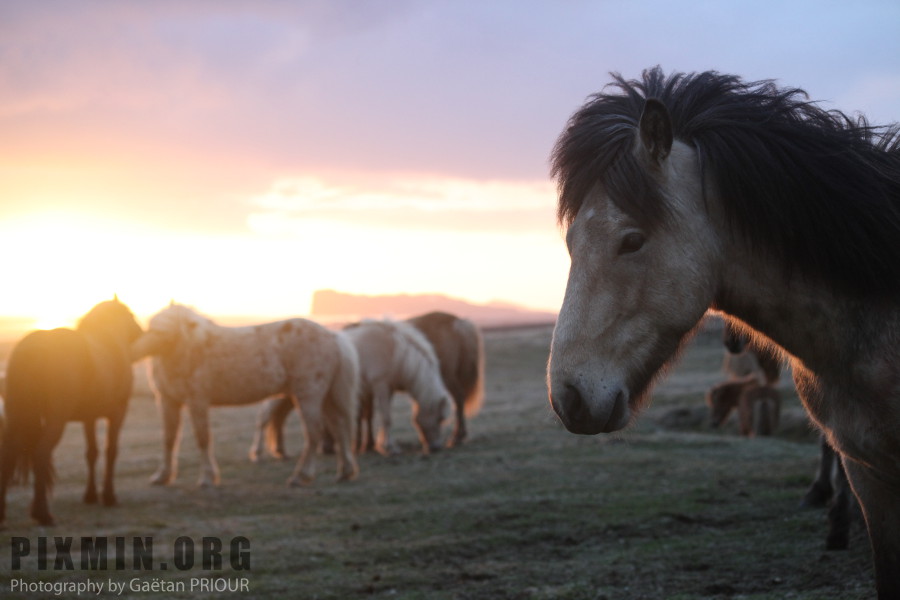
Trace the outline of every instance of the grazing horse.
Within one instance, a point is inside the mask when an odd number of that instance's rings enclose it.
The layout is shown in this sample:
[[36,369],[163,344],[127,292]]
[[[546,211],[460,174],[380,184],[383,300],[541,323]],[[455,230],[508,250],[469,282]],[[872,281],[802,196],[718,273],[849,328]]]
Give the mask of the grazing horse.
[[[396,453],[398,449],[390,436],[391,418],[390,404],[394,391],[405,391],[410,395],[414,406],[413,422],[425,453],[441,448],[441,424],[451,415],[450,396],[441,379],[438,361],[428,340],[415,328],[406,322],[366,320],[347,326],[342,332],[357,350],[360,366],[359,405],[357,438],[357,449],[366,449],[373,437],[372,426],[373,412],[378,415],[380,425],[376,447],[379,452],[386,454]],[[260,455],[266,429],[270,442],[276,440],[274,454],[283,456],[283,446],[279,450],[277,443],[286,416],[283,398],[273,398],[263,408],[258,419],[256,436],[250,452],[251,460]]]
[[638,81],[614,75],[615,84],[590,99],[571,118],[552,151],[552,173],[559,187],[558,216],[572,261],[565,294],[552,341],[548,377],[551,405],[568,430],[587,435],[624,429],[648,403],[651,385],[684,345],[709,309],[753,332],[754,339],[779,346],[790,356],[795,385],[808,414],[840,456],[863,512],[872,545],[878,597],[900,599],[900,349],[900,136],[898,127],[878,128],[809,102],[801,90],[780,88],[771,81],[751,82],[716,72],[665,75],[659,67],[646,70]]
[[477,414],[482,405],[484,393],[484,353],[482,336],[474,322],[448,313],[435,311],[414,317],[407,320],[426,337],[433,347],[439,363],[441,376],[454,401],[456,417],[453,435],[448,444],[454,446],[462,443],[468,435],[466,420]]
[[[385,455],[400,451],[391,437],[391,399],[395,391],[407,391],[414,404],[413,423],[425,453],[436,451],[442,447],[441,426],[452,414],[451,397],[441,378],[440,365],[431,344],[418,329],[406,322],[385,320],[381,321],[368,320],[347,327],[343,331],[352,341],[360,356],[361,378],[360,406],[357,448],[367,448],[367,438],[375,438],[375,448]],[[373,436],[371,425],[365,433],[363,423],[371,424],[374,415],[378,416],[379,426],[377,435]]]
[[63,328],[30,332],[15,346],[8,361],[5,388],[6,427],[0,452],[0,523],[5,519],[6,489],[15,471],[34,473],[34,494],[30,512],[32,518],[42,525],[53,525],[54,519],[49,510],[47,494],[53,483],[52,454],[69,421],[81,421],[84,427],[88,476],[84,503],[98,502],[95,477],[95,465],[98,453],[95,429],[96,419],[107,418],[105,465],[102,494],[102,504],[109,506],[116,504],[114,488],[114,467],[118,452],[118,439],[132,390],[133,377],[130,345],[142,332],[130,310],[116,299],[98,304],[80,320],[74,330]]
[[780,412],[781,397],[775,388],[781,372],[781,359],[772,348],[760,348],[751,342],[749,336],[728,322],[723,329],[723,343],[726,349],[723,365],[727,380],[712,387],[706,394],[706,403],[710,408],[712,425],[717,428],[725,422],[733,410],[738,409],[740,434],[748,437],[756,435],[764,436],[771,435],[777,428]]
[[163,422],[164,450],[161,466],[150,482],[165,485],[174,480],[177,472],[177,447],[180,436],[182,407],[187,405],[204,464],[199,482],[202,487],[219,483],[219,470],[214,456],[208,422],[209,407],[241,405],[258,402],[274,395],[283,395],[292,399],[304,423],[305,448],[288,483],[292,485],[312,483],[315,473],[315,456],[325,428],[332,434],[338,445],[338,480],[348,480],[357,476],[357,466],[351,447],[358,374],[356,351],[346,339],[311,321],[294,319],[246,327],[224,327],[184,306],[173,303],[152,318],[147,331],[133,344],[134,357],[152,356],[152,380]]
[[780,395],[774,387],[762,385],[752,377],[743,379],[726,381],[713,386],[706,394],[706,401],[711,413],[711,424],[715,427],[721,427],[736,408],[739,419],[739,428],[741,435],[749,437],[772,435],[777,428],[780,412]]

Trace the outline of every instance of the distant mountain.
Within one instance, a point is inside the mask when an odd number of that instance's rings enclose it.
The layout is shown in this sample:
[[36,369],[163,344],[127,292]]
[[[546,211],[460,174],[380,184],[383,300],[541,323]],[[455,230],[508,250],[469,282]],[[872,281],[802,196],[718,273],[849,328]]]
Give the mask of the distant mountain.
[[405,294],[372,296],[349,294],[331,290],[319,290],[312,295],[311,318],[327,322],[348,322],[366,318],[379,318],[386,317],[402,319],[432,311],[443,311],[472,320],[482,327],[494,327],[524,325],[551,324],[556,321],[556,314],[551,312],[536,311],[504,302],[493,302],[486,304],[475,304],[459,299],[437,294]]

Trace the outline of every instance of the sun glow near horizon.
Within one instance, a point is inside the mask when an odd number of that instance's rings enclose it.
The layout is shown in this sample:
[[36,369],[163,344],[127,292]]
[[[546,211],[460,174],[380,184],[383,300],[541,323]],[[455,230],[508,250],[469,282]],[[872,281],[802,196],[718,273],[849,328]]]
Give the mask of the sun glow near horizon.
[[31,328],[72,327],[94,304],[117,295],[143,323],[173,300],[192,306],[211,317],[244,317],[262,320],[308,315],[314,290],[334,289],[357,294],[438,293],[479,303],[500,300],[535,309],[555,310],[562,296],[568,264],[563,243],[546,206],[546,185],[463,182],[420,179],[363,189],[307,178],[298,186],[294,180],[279,180],[268,193],[247,201],[246,231],[217,233],[145,226],[136,220],[108,218],[86,210],[44,210],[0,219],[0,245],[7,284],[0,317],[31,319]]

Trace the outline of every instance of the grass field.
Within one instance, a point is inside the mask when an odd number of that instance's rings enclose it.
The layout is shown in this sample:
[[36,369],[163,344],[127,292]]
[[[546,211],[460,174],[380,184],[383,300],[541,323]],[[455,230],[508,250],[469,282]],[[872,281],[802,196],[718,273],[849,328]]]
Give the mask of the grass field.
[[[396,398],[396,436],[405,449],[398,457],[362,456],[358,481],[335,484],[333,458],[319,457],[320,477],[309,489],[285,486],[294,461],[247,462],[256,407],[217,410],[211,417],[223,482],[217,489],[197,489],[198,463],[190,427],[185,428],[178,481],[167,488],[148,485],[161,453],[160,423],[145,380],[137,385],[123,435],[117,479],[119,507],[87,507],[80,502],[85,471],[81,428],[71,424],[55,454],[59,479],[51,506],[59,525],[45,529],[32,524],[27,516],[30,489],[13,488],[2,538],[0,594],[3,598],[77,597],[53,592],[11,592],[12,584],[104,583],[100,597],[113,597],[108,581],[126,585],[121,598],[193,598],[588,599],[593,600],[734,598],[859,599],[875,597],[868,545],[861,525],[855,526],[849,552],[825,552],[826,517],[823,511],[800,511],[797,507],[817,465],[817,441],[785,376],[782,426],[774,438],[741,439],[733,423],[716,432],[706,426],[703,392],[721,378],[722,347],[715,329],[701,333],[656,392],[650,409],[631,430],[611,436],[579,437],[564,431],[548,407],[544,380],[551,330],[547,327],[486,332],[487,378],[485,406],[470,426],[470,440],[464,446],[427,457],[418,454],[406,399]],[[107,538],[110,548],[107,570],[81,570],[80,537]],[[224,542],[222,570],[203,569],[201,547],[205,536]],[[54,536],[73,538],[73,569],[54,569]],[[133,570],[131,544],[133,538],[152,538],[152,566]],[[229,563],[229,542],[235,537],[249,541],[249,570],[234,570]],[[245,591],[215,593],[189,589],[205,578],[223,578],[218,586],[245,584]],[[195,543],[198,556],[191,569],[176,568],[176,547],[184,551],[183,535]],[[26,537],[33,547],[18,570],[12,570],[11,542]],[[295,455],[300,445],[298,419],[291,417],[287,437],[288,450]],[[50,541],[49,566],[39,570],[36,545],[42,536]],[[115,569],[115,538],[126,539],[125,569]],[[157,588],[185,586],[184,592],[153,591]]]

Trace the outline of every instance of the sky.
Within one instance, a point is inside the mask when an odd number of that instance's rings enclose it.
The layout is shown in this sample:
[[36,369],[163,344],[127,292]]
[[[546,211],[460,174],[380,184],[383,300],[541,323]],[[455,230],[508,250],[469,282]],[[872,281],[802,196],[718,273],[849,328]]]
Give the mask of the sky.
[[656,64],[668,72],[713,70],[802,88],[827,108],[864,113],[876,124],[900,119],[900,3],[889,1],[692,0],[683,2],[626,0],[302,0],[0,1],[0,319],[27,318],[36,327],[66,326],[98,302],[116,295],[143,321],[175,299],[212,316],[241,316],[261,320],[308,315],[312,291],[325,288],[360,294],[439,293],[476,302],[499,300],[541,310],[558,310],[570,263],[555,215],[556,188],[549,176],[549,154],[568,117],[618,71],[630,79]]

